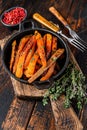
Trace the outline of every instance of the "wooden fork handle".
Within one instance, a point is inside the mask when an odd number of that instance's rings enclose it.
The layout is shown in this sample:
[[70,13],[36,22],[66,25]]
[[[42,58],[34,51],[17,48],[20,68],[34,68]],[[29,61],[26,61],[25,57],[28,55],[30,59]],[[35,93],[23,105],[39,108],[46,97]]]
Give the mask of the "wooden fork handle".
[[60,28],[54,24],[50,22],[38,13],[34,13],[36,14],[33,14],[33,18],[39,22],[40,23],[52,30],[52,31],[57,32],[61,29]]
[[63,17],[54,7],[50,7],[49,10],[55,17],[56,15],[56,18],[60,20],[64,26],[68,25],[67,21],[63,18]]

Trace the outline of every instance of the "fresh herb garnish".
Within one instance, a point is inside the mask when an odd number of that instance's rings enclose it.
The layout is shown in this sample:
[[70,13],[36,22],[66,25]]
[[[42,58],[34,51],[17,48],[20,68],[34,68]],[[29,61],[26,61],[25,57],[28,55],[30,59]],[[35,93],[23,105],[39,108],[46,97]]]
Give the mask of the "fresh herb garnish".
[[78,109],[82,109],[83,104],[86,104],[87,103],[86,90],[85,78],[83,74],[83,73],[76,69],[74,65],[70,63],[66,70],[64,75],[59,79],[52,84],[52,87],[49,88],[45,94],[43,99],[42,102],[43,100],[43,105],[49,104],[48,103],[49,97],[53,100],[57,100],[58,98],[59,97],[64,94],[65,96],[65,100],[64,105],[66,108],[70,107],[71,104],[73,99],[75,99],[77,103],[77,105],[76,103]]

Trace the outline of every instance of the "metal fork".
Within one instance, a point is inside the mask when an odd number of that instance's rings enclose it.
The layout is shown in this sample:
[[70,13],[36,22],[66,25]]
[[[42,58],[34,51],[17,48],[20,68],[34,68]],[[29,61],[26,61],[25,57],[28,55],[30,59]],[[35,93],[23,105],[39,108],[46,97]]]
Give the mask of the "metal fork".
[[66,25],[66,27],[69,31],[70,35],[77,40],[82,43],[86,45],[84,46],[87,46],[86,42],[81,39],[77,34],[76,32],[71,29],[69,25]]
[[81,39],[76,33],[76,32],[71,29],[68,23],[63,17],[54,7],[50,7],[49,10],[52,14],[55,14],[53,15],[57,17],[56,18],[60,20],[65,27],[69,30],[69,32],[72,37],[73,38],[77,40],[81,43],[85,45],[82,46],[87,46],[86,42]]
[[57,33],[59,34],[66,39],[67,39],[67,41],[78,49],[83,52],[87,49],[86,46],[85,46],[78,41],[78,40],[71,38],[68,37],[61,32],[63,31],[58,31]]
[[69,37],[71,38],[68,37],[64,34],[62,32],[59,27],[59,26],[56,25],[51,22],[50,22],[40,15],[41,14],[35,13],[33,16],[34,19],[41,23],[45,26],[49,28],[53,31],[60,35],[66,39],[67,39],[68,42],[77,48],[81,51],[82,51],[82,52],[86,50],[87,48],[77,40],[73,38]]

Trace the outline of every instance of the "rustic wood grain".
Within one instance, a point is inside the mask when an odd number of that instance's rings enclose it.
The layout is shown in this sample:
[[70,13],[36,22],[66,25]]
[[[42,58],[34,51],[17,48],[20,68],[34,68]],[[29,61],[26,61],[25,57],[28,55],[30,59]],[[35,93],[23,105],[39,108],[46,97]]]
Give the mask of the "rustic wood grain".
[[83,110],[82,123],[84,127],[84,129],[82,130],[87,130],[87,115],[86,117],[87,113],[87,105],[85,105]]
[[77,116],[72,107],[68,108],[64,108],[64,104],[65,98],[66,97],[62,96],[56,101],[51,100],[51,97],[50,99],[52,108],[54,115],[55,120],[56,130],[83,130],[83,127]]
[[[55,120],[56,130],[65,130],[63,129],[72,130],[83,130],[83,127],[80,121],[77,116],[72,107],[71,107],[67,109],[64,108],[64,104],[65,98],[66,97],[62,96],[56,101],[51,100],[51,97],[50,99],[52,108],[54,115]],[[78,70],[81,71],[81,70],[70,49],[69,50],[71,64],[72,62]],[[79,118],[81,118],[80,116]]]
[[35,86],[27,84],[21,83],[18,81],[12,78],[11,79],[13,85],[14,91],[16,95],[16,96],[21,97],[26,97],[39,98],[43,97],[44,93],[47,91],[46,89],[42,90],[38,90]]
[[43,103],[38,101],[36,104],[36,105],[32,114],[32,116],[28,124],[27,130],[56,130],[55,127],[54,119],[51,107],[50,103],[46,106],[45,107],[41,104]]
[[[59,123],[61,122],[61,124],[58,124],[58,122],[56,123],[56,126],[57,128],[55,129],[62,130],[62,129],[70,129],[70,130],[74,130],[75,129],[76,130],[77,129],[77,130],[80,130],[81,129],[82,130],[83,129],[83,127],[81,123],[78,119],[77,115],[75,113],[72,108],[66,109],[65,112],[64,111],[62,111],[62,108],[58,106],[61,106],[60,104],[62,103],[63,110],[65,108],[63,107],[63,102],[58,100],[58,101],[55,101],[54,102],[51,100],[51,104],[53,109],[55,120],[57,120],[58,121],[58,119],[60,119]],[[81,71],[82,71],[81,68],[79,66],[76,60],[75,60],[75,58],[70,50],[70,60],[71,62],[74,63],[77,69]],[[64,120],[62,120],[62,116],[61,116],[61,113],[60,110],[63,112],[63,114],[66,113],[65,115],[67,115],[67,116],[65,116],[65,119]],[[62,126],[63,122],[66,122],[66,125],[64,124],[66,126]],[[71,124],[72,124],[72,128],[71,125],[69,126],[68,122]],[[68,113],[69,113],[69,117],[68,117]],[[68,118],[68,122],[67,122],[67,118]],[[56,111],[55,111],[56,108]],[[59,113],[58,110],[59,110]],[[67,124],[68,124],[68,127]],[[70,123],[71,122],[71,123]]]
[[25,130],[27,126],[29,120],[31,116],[35,103],[35,101],[30,101],[32,100],[28,101],[22,100],[15,98],[14,99],[10,107],[7,115],[5,120],[2,125],[3,130]]
[[[8,84],[7,85],[6,84],[4,88],[2,84],[2,89],[0,89],[0,130],[2,130],[1,127],[2,123],[5,118],[7,114],[11,103],[14,97],[14,93],[12,85]],[[4,82],[4,81],[3,80],[3,82]],[[0,87],[1,87],[1,86],[0,85]]]

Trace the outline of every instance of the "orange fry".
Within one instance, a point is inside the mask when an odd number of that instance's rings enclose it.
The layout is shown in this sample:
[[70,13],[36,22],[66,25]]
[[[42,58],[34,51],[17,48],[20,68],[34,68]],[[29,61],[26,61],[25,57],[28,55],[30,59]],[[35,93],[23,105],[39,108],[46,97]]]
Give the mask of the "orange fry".
[[18,48],[18,52],[20,53],[28,41],[31,37],[33,35],[27,35],[23,37],[20,41]]
[[47,35],[46,44],[46,55],[47,59],[50,57],[52,45],[52,35],[50,34],[45,34]]
[[54,37],[53,35],[52,44],[52,55],[57,49],[57,37]]
[[35,31],[34,34],[36,38],[36,40],[40,38],[41,38],[41,34],[37,31]]
[[46,66],[47,62],[46,64],[46,59],[44,46],[43,38],[41,38],[37,39],[38,54],[39,54],[43,67],[44,66]]
[[[51,77],[53,73],[55,68],[56,62],[54,64],[53,63],[51,67],[50,65],[50,67],[46,73],[40,80],[41,81],[47,80]],[[55,37],[53,37],[52,44],[52,55],[57,49],[57,38]]]
[[28,66],[27,67],[27,68],[24,72],[24,73],[26,76],[28,78],[32,76],[34,74],[37,61],[39,57],[38,51],[36,49],[36,51],[32,57],[30,61]]
[[48,70],[45,76],[44,76],[39,80],[41,81],[48,80],[52,75],[53,74],[56,63],[56,62],[53,64],[52,65]]
[[16,43],[17,45],[16,40],[14,40],[12,44],[12,49],[10,62],[10,71],[12,71],[13,66],[15,58],[16,52]]
[[28,53],[28,52],[32,46],[34,42],[35,44],[36,40],[36,39],[34,35],[33,35],[28,42],[22,51],[19,58],[17,66],[16,73],[15,72],[16,77],[21,78],[23,74],[24,65],[25,59]]
[[29,40],[25,46],[22,51],[22,53],[28,52],[32,46],[34,42],[35,44],[36,42],[36,38],[34,34]]
[[28,65],[33,54],[34,54],[35,48],[36,43],[34,43],[32,47],[29,51],[27,56],[25,60],[24,67],[24,69],[26,69]]
[[[44,37],[44,40],[41,35],[38,31],[34,31],[36,32],[34,33],[36,37],[38,50],[39,55],[43,66],[46,66],[46,62],[45,51],[44,46],[45,48],[45,41],[43,41],[47,38]],[[43,60],[42,61],[42,59],[43,59]]]
[[16,55],[14,64],[13,69],[13,73],[17,72],[16,71],[17,65],[19,58],[21,52],[25,45],[28,41],[30,39],[31,35],[26,35],[28,36],[24,36],[20,41],[18,48],[17,54]]
[[20,55],[17,66],[16,72],[15,73],[16,77],[21,78],[23,74],[23,66],[25,58],[25,57],[24,53],[23,55]]

